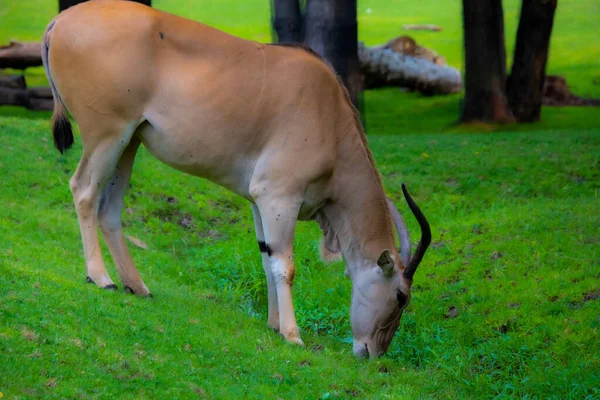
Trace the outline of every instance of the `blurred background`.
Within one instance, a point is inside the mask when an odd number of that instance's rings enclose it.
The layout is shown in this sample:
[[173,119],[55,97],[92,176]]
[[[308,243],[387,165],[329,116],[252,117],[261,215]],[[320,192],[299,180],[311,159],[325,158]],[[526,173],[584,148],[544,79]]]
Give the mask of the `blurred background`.
[[[468,130],[508,130],[532,129],[529,124],[524,128],[514,126],[514,122],[536,122],[543,127],[566,128],[598,126],[600,117],[594,108],[600,95],[600,45],[597,40],[597,20],[600,15],[600,3],[593,0],[550,1],[491,0],[483,2],[471,0],[436,1],[367,0],[353,1],[327,0],[233,0],[213,1],[155,0],[150,3],[155,8],[205,23],[241,37],[262,42],[293,41],[305,43],[331,62],[346,83],[367,127],[368,134],[382,134]],[[45,26],[59,10],[59,0],[8,0],[0,4],[0,45],[8,46],[10,42],[39,42]],[[10,83],[0,84],[0,115],[23,115],[37,117],[26,109],[48,108],[47,91],[17,92],[6,88]],[[19,66],[22,49],[6,47],[0,51],[0,67],[3,76],[24,74],[26,87],[33,88],[47,84],[43,71],[33,60],[25,70],[5,68]],[[485,122],[473,128],[455,126],[459,122]],[[62,0],[60,7],[65,8],[78,2]],[[23,89],[22,82],[12,89]],[[21,104],[25,107],[13,107],[9,104]]]

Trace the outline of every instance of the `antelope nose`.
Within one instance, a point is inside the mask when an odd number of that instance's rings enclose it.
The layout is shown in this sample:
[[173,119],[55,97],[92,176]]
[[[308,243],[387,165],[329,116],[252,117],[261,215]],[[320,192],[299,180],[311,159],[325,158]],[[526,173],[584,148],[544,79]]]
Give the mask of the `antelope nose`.
[[353,349],[354,354],[359,358],[363,359],[369,357],[369,351],[366,343],[362,342],[358,340],[354,340]]

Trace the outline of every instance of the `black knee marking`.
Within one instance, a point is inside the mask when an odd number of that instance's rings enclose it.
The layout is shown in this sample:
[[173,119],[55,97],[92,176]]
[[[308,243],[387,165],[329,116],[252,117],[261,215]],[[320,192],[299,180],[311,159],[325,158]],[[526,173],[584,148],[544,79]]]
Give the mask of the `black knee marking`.
[[266,243],[262,241],[258,241],[259,248],[261,253],[268,253],[266,254],[270,257],[272,254],[272,249]]

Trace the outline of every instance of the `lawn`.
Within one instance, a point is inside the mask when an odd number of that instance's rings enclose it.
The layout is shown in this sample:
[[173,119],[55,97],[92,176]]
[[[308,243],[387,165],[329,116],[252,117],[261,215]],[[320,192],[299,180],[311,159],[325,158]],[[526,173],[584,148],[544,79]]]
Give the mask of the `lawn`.
[[[416,275],[412,301],[387,355],[369,363],[353,358],[349,323],[350,281],[343,276],[343,264],[324,265],[318,258],[319,231],[316,224],[300,223],[296,239],[295,305],[305,347],[290,346],[266,326],[266,289],[249,206],[244,200],[206,181],[183,175],[157,162],[143,148],[138,155],[124,213],[125,233],[145,243],[147,250],[130,244],[134,260],[155,298],[141,299],[124,293],[104,291],[86,283],[78,225],[68,184],[82,150],[78,134],[74,148],[62,157],[53,147],[46,113],[26,113],[10,107],[0,108],[0,341],[0,393],[7,398],[282,398],[286,399],[327,398],[483,398],[600,399],[600,359],[597,348],[600,337],[600,119],[593,108],[545,109],[542,123],[474,131],[450,126],[457,117],[460,96],[425,98],[389,89],[365,93],[369,141],[388,193],[406,217],[414,241],[418,240],[418,227],[401,198],[400,183],[405,182],[432,224],[434,241]],[[425,22],[444,25],[444,33],[420,33],[417,37],[460,67],[460,1],[418,1],[360,1],[361,37],[372,45],[397,34],[402,23]],[[578,0],[559,4],[549,70],[566,76],[578,94],[598,97],[598,45],[594,40],[599,4],[590,0]],[[265,1],[154,1],[159,8],[200,20],[245,37],[269,41],[269,10]],[[36,40],[54,12],[55,1],[11,1],[0,4],[0,43],[11,37]],[[507,36],[515,35],[518,2],[505,0]],[[106,249],[105,260],[113,279],[118,276]],[[38,68],[28,75],[29,80],[44,82]]]

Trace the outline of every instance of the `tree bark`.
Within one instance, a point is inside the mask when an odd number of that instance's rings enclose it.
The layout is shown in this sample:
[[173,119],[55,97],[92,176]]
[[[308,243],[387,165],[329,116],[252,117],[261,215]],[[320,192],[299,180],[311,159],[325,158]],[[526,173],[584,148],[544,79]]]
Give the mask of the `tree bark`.
[[297,0],[273,0],[272,7],[274,11],[273,27],[277,37],[275,42],[282,43],[301,43],[303,39],[302,18],[299,1]]
[[509,104],[516,119],[520,122],[535,122],[540,120],[546,65],[557,0],[523,0],[518,30],[512,71],[507,83],[507,89]]
[[[87,0],[59,0],[59,12],[60,12],[70,7],[86,1]],[[148,6],[151,6],[151,0],[132,0],[130,1],[135,1],[139,3],[144,4]]]
[[342,79],[349,93],[354,105],[358,105],[359,97],[363,87],[358,56],[358,37],[357,10],[356,0],[307,0],[305,20],[305,43],[330,63]]
[[506,93],[506,56],[504,38],[503,10],[501,0],[463,0],[463,15],[465,54],[465,95],[462,113],[461,122],[484,121],[482,122],[505,123],[514,122],[514,118],[508,104]]

